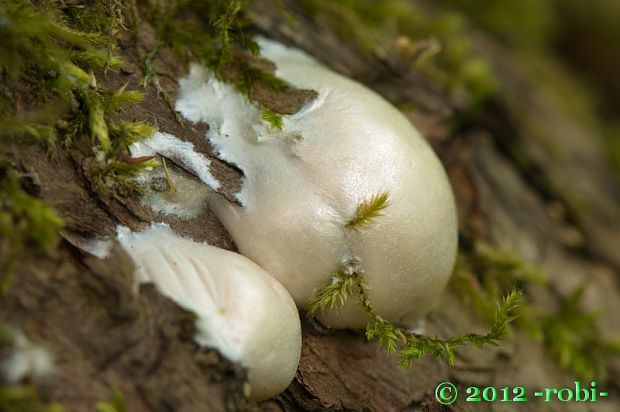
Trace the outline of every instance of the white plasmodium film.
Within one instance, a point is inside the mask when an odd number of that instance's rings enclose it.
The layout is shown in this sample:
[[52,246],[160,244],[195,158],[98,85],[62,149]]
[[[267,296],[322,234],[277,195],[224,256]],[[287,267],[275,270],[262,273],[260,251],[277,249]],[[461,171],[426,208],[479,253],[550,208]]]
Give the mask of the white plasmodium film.
[[[261,38],[262,55],[277,64],[276,75],[297,88],[314,90],[318,94],[293,115],[282,116],[281,129],[262,119],[261,110],[231,86],[215,79],[206,69],[193,64],[187,77],[180,80],[180,93],[175,108],[189,121],[209,124],[205,137],[223,160],[239,167],[245,176],[235,204],[215,193],[221,185],[209,172],[210,160],[195,151],[193,145],[163,132],[130,148],[133,157],[159,154],[179,161],[204,183],[201,190],[178,176],[173,176],[187,196],[176,193],[170,200],[157,194],[143,199],[154,210],[184,218],[195,217],[208,202],[245,257],[178,237],[166,227],[157,224],[139,235],[120,229],[119,240],[136,262],[140,282],[154,282],[163,293],[198,315],[198,342],[218,348],[224,355],[249,367],[253,397],[260,398],[282,391],[294,376],[301,343],[299,320],[294,304],[303,309],[316,291],[330,281],[337,271],[362,270],[368,287],[368,297],[379,316],[410,329],[427,313],[444,287],[453,267],[457,245],[457,221],[452,191],[440,161],[414,127],[396,108],[367,88],[325,68],[304,53]],[[343,307],[317,314],[330,327],[365,328],[369,316],[350,298]],[[383,198],[381,212],[359,225],[361,206]],[[249,277],[249,265],[261,272]],[[221,256],[231,258],[231,263],[218,263]],[[271,377],[269,371],[280,371]]]
[[[316,289],[324,285],[337,269],[355,257],[365,272],[371,300],[380,315],[397,324],[411,328],[428,311],[447,282],[455,259],[457,244],[457,225],[453,195],[443,168],[433,151],[406,118],[383,98],[361,85],[327,69],[302,52],[262,39],[260,43],[263,56],[277,64],[276,75],[298,88],[315,90],[319,94],[295,114],[283,117],[282,131],[261,120],[260,111],[231,86],[218,81],[200,66],[193,66],[189,75],[180,81],[181,91],[175,108],[190,121],[207,122],[210,126],[206,136],[224,161],[236,164],[244,173],[244,182],[238,198],[242,206],[233,204],[219,196],[212,197],[211,205],[243,254],[264,268],[282,282],[301,308],[306,304]],[[360,203],[387,191],[390,200],[383,216],[361,230],[348,230],[345,225],[353,218]],[[350,299],[338,312],[327,310],[321,319],[333,327],[364,328],[368,317],[357,305],[356,299]]]

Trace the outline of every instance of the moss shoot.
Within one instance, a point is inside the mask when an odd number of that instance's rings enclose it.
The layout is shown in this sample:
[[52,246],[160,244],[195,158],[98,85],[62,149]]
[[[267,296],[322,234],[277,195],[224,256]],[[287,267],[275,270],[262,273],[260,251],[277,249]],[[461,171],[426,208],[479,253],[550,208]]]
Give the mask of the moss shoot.
[[494,316],[491,330],[484,335],[470,333],[456,336],[445,339],[417,334],[396,326],[382,317],[378,314],[368,296],[368,287],[366,283],[364,271],[358,267],[354,271],[343,269],[334,274],[333,278],[323,287],[317,290],[313,298],[308,305],[308,316],[313,316],[318,312],[328,308],[333,309],[342,307],[351,296],[357,295],[359,305],[364,309],[369,319],[365,332],[368,340],[377,340],[386,347],[387,351],[391,353],[399,350],[401,367],[408,367],[414,360],[419,359],[427,354],[447,362],[451,367],[454,363],[454,351],[457,347],[467,344],[472,344],[480,348],[486,345],[497,345],[498,341],[508,332],[509,325],[518,315],[517,309],[522,296],[521,292],[513,290],[504,297],[493,312]]
[[[541,310],[525,293],[518,311],[519,317],[516,324],[520,329],[545,346],[549,352],[559,365],[581,378],[605,380],[607,376],[607,357],[620,355],[620,341],[605,338],[596,324],[598,317],[595,313],[583,310],[581,303],[584,287],[579,287],[567,296],[561,299],[559,309],[552,311]],[[489,314],[494,308],[496,299],[508,290],[518,287],[526,291],[535,287],[550,288],[543,271],[537,267],[510,253],[494,250],[488,250],[480,253],[460,256],[452,281],[453,286],[469,301],[483,318],[493,321]]]
[[[121,106],[139,101],[142,97],[137,91],[109,90],[99,85],[98,76],[120,67],[122,62],[114,53],[116,46],[116,37],[124,22],[120,3],[112,0],[82,7],[74,6],[62,7],[55,3],[44,3],[36,7],[32,3],[22,0],[11,0],[3,3],[0,9],[6,23],[0,27],[0,37],[4,39],[0,47],[0,72],[8,84],[0,102],[0,127],[0,138],[11,140],[29,138],[44,142],[54,150],[59,132],[63,134],[65,146],[69,146],[80,133],[87,133],[92,137],[96,163],[100,165],[94,171],[100,171],[104,176],[93,175],[93,188],[104,195],[119,188],[125,188],[132,177],[141,169],[152,167],[152,163],[134,164],[123,168],[115,167],[115,173],[109,173],[110,164],[115,164],[120,153],[132,142],[151,135],[154,129],[142,123],[121,122],[115,123],[112,119],[114,112]],[[81,104],[77,114],[71,106],[76,99]],[[23,109],[27,109],[28,116],[23,115]],[[106,185],[97,184],[106,179]]]
[[58,230],[63,226],[63,221],[54,210],[43,202],[25,192],[20,185],[18,172],[8,162],[0,157],[0,204],[0,295],[6,294],[10,287],[16,267],[31,245],[49,254],[53,254],[59,241]]

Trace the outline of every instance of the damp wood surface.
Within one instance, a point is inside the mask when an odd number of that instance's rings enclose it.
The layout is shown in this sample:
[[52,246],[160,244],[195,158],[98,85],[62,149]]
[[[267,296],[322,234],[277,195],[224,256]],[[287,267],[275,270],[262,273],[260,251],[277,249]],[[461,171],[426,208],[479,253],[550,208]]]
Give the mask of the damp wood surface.
[[[0,152],[21,174],[32,193],[57,209],[65,221],[62,244],[54,258],[33,252],[18,264],[11,292],[0,300],[0,322],[22,329],[31,341],[47,346],[54,355],[57,371],[45,394],[71,411],[88,411],[118,388],[123,393],[129,411],[324,410],[413,411],[510,411],[501,403],[441,405],[434,401],[434,388],[441,381],[452,381],[463,391],[468,386],[570,387],[576,379],[553,361],[546,349],[518,330],[496,347],[459,349],[453,367],[426,356],[406,369],[398,368],[398,359],[375,342],[367,342],[361,332],[328,330],[310,321],[303,321],[303,348],[297,375],[285,393],[256,405],[243,400],[243,370],[211,350],[198,348],[193,342],[193,316],[158,294],[152,287],[142,287],[138,296],[131,293],[131,264],[119,249],[106,264],[79,250],[85,237],[114,237],[116,223],[139,231],[153,220],[168,223],[177,234],[235,251],[235,245],[209,209],[187,221],[151,212],[135,198],[103,197],[91,190],[85,176],[92,141],[86,135],[52,158],[38,145],[19,145],[0,140]],[[551,286],[532,292],[532,303],[551,310],[578,285],[587,284],[583,304],[586,309],[605,314],[597,321],[610,338],[620,336],[620,183],[594,130],[574,117],[557,91],[531,75],[527,63],[496,40],[482,36],[475,44],[499,69],[499,78],[504,90],[475,125],[454,134],[452,124],[461,103],[422,75],[393,73],[379,62],[364,55],[353,45],[339,39],[328,25],[315,21],[290,4],[296,22],[294,28],[269,0],[257,0],[247,9],[253,31],[300,48],[339,73],[360,80],[396,105],[410,104],[405,113],[432,145],[448,172],[457,201],[461,247],[474,248],[480,244],[514,252],[543,269]],[[212,160],[211,172],[222,183],[221,194],[232,200],[244,177],[238,169],[217,159],[204,134],[209,126],[180,122],[155,87],[147,86],[143,103],[120,110],[118,118],[145,121],[190,143]],[[426,320],[426,333],[445,337],[471,331],[484,333],[488,327],[452,285]],[[143,20],[137,35],[122,31],[119,52],[125,63],[121,70],[107,73],[101,81],[108,87],[137,86],[143,75],[142,59],[157,44],[156,31]],[[175,81],[186,72],[170,50],[162,48],[152,64],[163,89],[174,102],[178,89]],[[620,409],[620,359],[609,358],[608,400],[597,403],[596,411],[615,411]],[[581,411],[582,404],[553,402],[545,405],[548,411]],[[269,103],[288,99],[257,89],[253,98]],[[169,168],[193,178],[180,162],[169,158]],[[533,400],[519,406],[522,411],[540,411],[540,403]],[[529,160],[518,163],[515,152]],[[293,106],[301,97],[289,96]],[[559,142],[545,140],[555,135]]]

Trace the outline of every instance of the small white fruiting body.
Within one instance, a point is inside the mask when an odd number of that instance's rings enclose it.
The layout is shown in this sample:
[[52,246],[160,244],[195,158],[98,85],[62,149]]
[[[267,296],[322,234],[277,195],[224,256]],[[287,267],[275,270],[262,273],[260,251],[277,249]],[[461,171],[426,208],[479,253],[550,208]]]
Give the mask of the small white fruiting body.
[[257,265],[239,254],[183,238],[175,234],[167,226],[159,224],[141,233],[133,233],[125,228],[119,228],[118,241],[135,262],[137,283],[154,283],[160,292],[186,309],[197,313],[197,343],[216,348],[225,356],[247,368],[251,391],[250,396],[254,399],[265,399],[283,391],[291,382],[296,372],[301,350],[301,331],[298,311],[291,297],[281,284]]
[[[298,88],[315,90],[319,95],[294,115],[283,116],[283,129],[278,130],[261,120],[260,111],[230,86],[217,81],[204,69],[194,65],[188,77],[180,81],[181,91],[176,107],[188,120],[210,124],[207,136],[223,160],[236,164],[244,173],[244,182],[238,198],[242,206],[232,204],[220,196],[212,196],[212,207],[243,254],[275,276],[287,289],[300,307],[304,307],[317,289],[323,286],[338,269],[353,261],[365,272],[371,302],[381,316],[399,325],[412,328],[428,311],[446,284],[454,264],[457,247],[457,219],[452,191],[443,167],[430,147],[402,114],[380,96],[361,85],[327,69],[303,53],[266,40],[260,40],[262,55],[277,64],[276,75]],[[364,328],[369,318],[352,297],[340,310],[327,310],[321,319],[331,327]],[[356,230],[346,227],[360,203],[384,192],[389,192],[388,206],[374,222]]]

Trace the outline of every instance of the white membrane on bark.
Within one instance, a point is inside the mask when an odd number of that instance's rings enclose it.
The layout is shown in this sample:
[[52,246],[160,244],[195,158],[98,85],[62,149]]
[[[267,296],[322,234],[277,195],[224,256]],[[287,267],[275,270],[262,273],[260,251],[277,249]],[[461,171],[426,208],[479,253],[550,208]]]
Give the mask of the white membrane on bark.
[[[300,307],[304,307],[317,289],[330,280],[336,270],[354,260],[365,273],[371,301],[381,316],[399,325],[412,328],[427,312],[443,289],[451,273],[457,251],[457,223],[453,194],[443,167],[430,147],[406,118],[382,97],[362,85],[329,70],[302,52],[262,38],[260,42],[263,56],[277,64],[276,75],[298,88],[314,90],[319,94],[294,115],[283,116],[283,129],[278,130],[262,120],[260,110],[231,86],[218,81],[204,68],[194,65],[186,78],[180,80],[180,94],[175,108],[190,121],[207,122],[210,126],[206,137],[224,160],[238,166],[244,173],[244,181],[238,197],[242,206],[230,203],[221,196],[213,196],[211,206],[243,254],[275,276],[287,289]],[[333,327],[364,328],[368,319],[353,296],[340,310],[327,310],[321,320]],[[344,227],[354,217],[359,204],[383,192],[389,192],[388,206],[375,222],[356,230]]]

